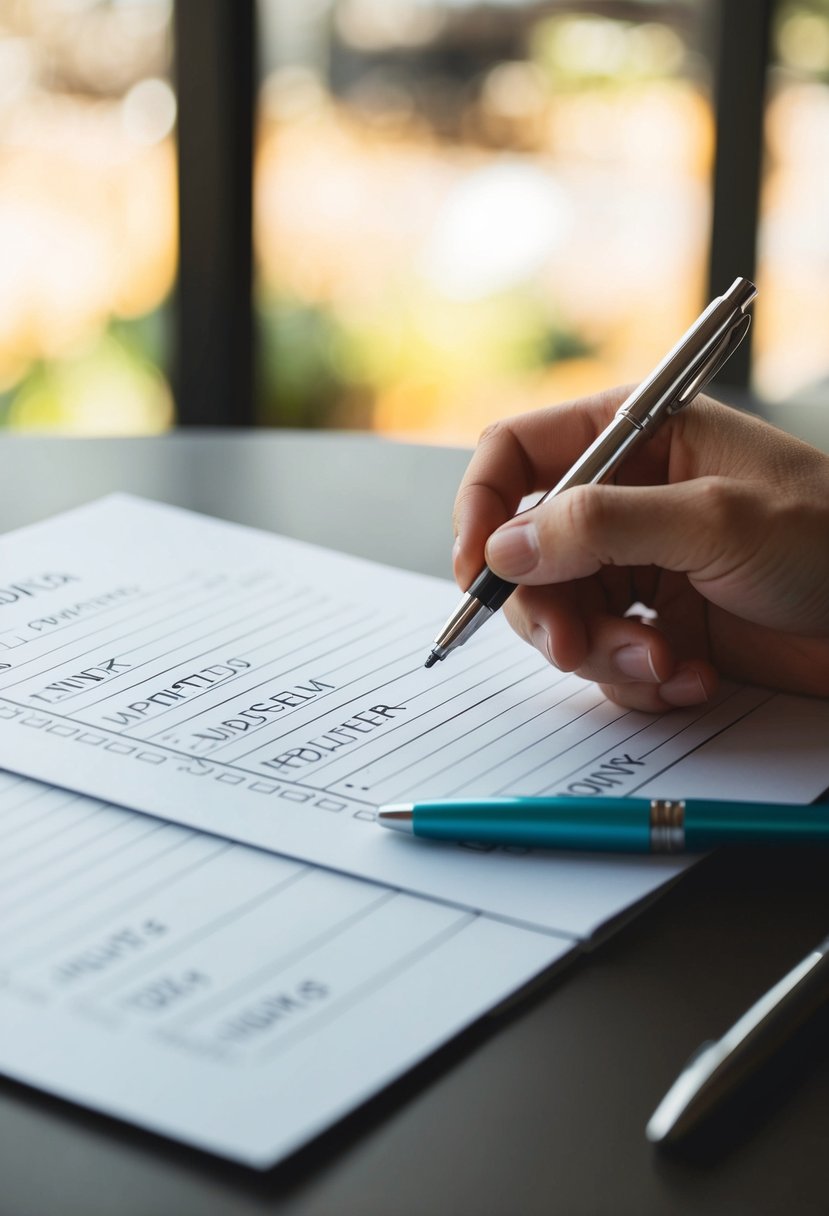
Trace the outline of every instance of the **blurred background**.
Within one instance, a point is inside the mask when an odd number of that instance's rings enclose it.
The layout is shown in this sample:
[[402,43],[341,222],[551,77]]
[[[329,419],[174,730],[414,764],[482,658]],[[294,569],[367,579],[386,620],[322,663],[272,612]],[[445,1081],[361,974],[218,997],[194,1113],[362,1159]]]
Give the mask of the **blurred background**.
[[375,429],[394,436],[468,445],[492,419],[645,375],[706,303],[738,274],[754,275],[759,287],[751,352],[734,372],[738,387],[761,401],[829,401],[829,0],[485,0],[0,0],[0,426],[88,434],[144,434],[192,423]]

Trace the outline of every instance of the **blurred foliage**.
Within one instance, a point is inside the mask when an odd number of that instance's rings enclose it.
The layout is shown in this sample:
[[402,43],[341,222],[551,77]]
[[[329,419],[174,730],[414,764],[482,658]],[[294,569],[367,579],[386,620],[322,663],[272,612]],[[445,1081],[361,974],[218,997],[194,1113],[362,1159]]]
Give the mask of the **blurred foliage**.
[[829,0],[778,0],[774,16],[773,49],[776,60],[784,67],[793,72],[829,83]]
[[167,365],[168,350],[169,310],[166,306],[135,320],[112,319],[104,333],[71,355],[32,362],[21,380],[0,396],[0,424],[20,429],[81,433],[144,433],[164,430],[173,423],[173,401],[166,381],[158,369]]
[[495,3],[406,0],[328,0],[312,12],[287,0],[261,0],[264,76],[259,101],[255,220],[260,340],[258,419],[266,424],[356,426],[467,443],[488,420],[635,378],[688,325],[701,303],[713,134],[704,33],[708,0]]
[[283,297],[270,300],[263,306],[258,334],[261,374],[264,380],[265,392],[261,421],[266,425],[315,428],[333,425],[333,421],[343,409],[343,390],[339,353],[347,345],[344,331],[335,311],[329,307]]
[[169,355],[163,330],[169,325],[169,308],[164,305],[174,282],[177,259],[175,126],[176,100],[169,78],[172,4],[167,0],[120,3],[115,0],[0,0],[0,261],[4,266],[0,297],[0,425],[87,433],[130,434],[161,430],[173,423],[172,397],[163,375]]
[[341,313],[334,306],[278,296],[262,301],[259,316],[260,367],[265,384],[263,424],[293,427],[333,426],[363,428],[372,425],[374,399],[399,384],[435,379],[461,390],[475,378],[532,372],[563,360],[579,358],[594,353],[591,344],[573,328],[552,323],[546,303],[527,292],[514,292],[473,302],[449,302],[415,286],[399,289],[394,309]]
[[553,92],[569,88],[594,88],[601,85],[617,89],[636,82],[662,79],[681,70],[686,50],[679,34],[664,23],[624,20],[596,13],[554,15],[542,20],[533,28],[530,41],[531,57],[545,72],[549,86]]
[[[273,68],[261,92],[257,173],[260,209],[259,417],[265,424],[303,427],[379,425],[458,435],[479,427],[476,412],[519,408],[533,391],[555,397],[636,375],[671,332],[695,312],[704,259],[704,212],[711,148],[703,0],[628,3],[422,3],[418,0],[262,0],[261,15],[281,12]],[[163,0],[127,4],[66,0],[0,0],[0,205],[7,283],[0,320],[7,359],[0,363],[0,425],[104,433],[141,433],[171,426],[175,413],[163,370],[169,366],[170,300],[176,262],[174,100],[169,86],[170,6]],[[794,277],[782,291],[764,288],[756,325],[758,366],[771,345],[780,369],[762,374],[785,393],[802,368],[825,366],[825,271],[814,235],[826,206],[817,176],[825,171],[825,84],[829,82],[829,0],[777,0],[773,34],[774,80],[788,84],[791,98],[770,96],[767,124],[773,149],[764,222],[781,266],[793,267],[799,242],[815,285]],[[573,214],[573,223],[537,270],[477,298],[455,296],[422,273],[430,227],[482,167],[511,157],[542,166]],[[796,295],[815,335],[797,345],[802,323],[784,328]],[[272,158],[262,162],[262,132],[271,134]],[[800,148],[797,172],[785,159]]]

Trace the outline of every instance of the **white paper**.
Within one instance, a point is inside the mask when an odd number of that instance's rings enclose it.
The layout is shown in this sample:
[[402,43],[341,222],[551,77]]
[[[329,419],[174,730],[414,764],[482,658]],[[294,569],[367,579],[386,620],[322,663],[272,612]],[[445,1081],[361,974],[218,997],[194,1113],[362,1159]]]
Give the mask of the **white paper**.
[[266,853],[0,773],[0,1072],[209,1151],[258,1167],[270,1165],[376,1092],[573,948],[563,938],[496,922],[484,916]]
[[544,792],[753,797],[808,801],[827,785],[827,705],[733,686],[708,707],[657,717],[623,712],[576,678],[555,673],[497,620],[448,662],[428,672],[421,668],[430,640],[457,598],[451,586],[159,506],[117,497],[0,539],[0,764],[66,788],[0,773],[0,1070],[28,1083],[241,1162],[267,1167],[348,1112],[678,872],[684,862],[472,850],[400,839],[374,824],[376,803],[432,794]]
[[[435,795],[560,792],[765,798],[773,783],[781,800],[809,801],[828,783],[829,705],[730,686],[711,704],[660,716],[627,712],[606,702],[593,686],[552,669],[497,617],[468,644],[429,672],[422,666],[432,638],[457,600],[451,585],[141,500],[115,496],[7,536],[0,540],[0,764],[21,773],[290,856],[567,936],[585,937],[678,873],[685,862],[655,858],[567,857],[507,850],[483,851],[411,840],[376,828],[376,804]],[[741,745],[734,762],[729,759],[732,736]]]

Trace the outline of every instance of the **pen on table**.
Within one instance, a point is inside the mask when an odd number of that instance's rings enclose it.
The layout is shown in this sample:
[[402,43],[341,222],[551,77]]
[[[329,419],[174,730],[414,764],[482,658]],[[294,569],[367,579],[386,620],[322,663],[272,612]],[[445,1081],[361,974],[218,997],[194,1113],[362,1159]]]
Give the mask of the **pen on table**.
[[420,837],[449,841],[568,850],[640,853],[675,853],[703,851],[725,844],[788,843],[829,843],[829,804],[798,805],[718,800],[684,800],[561,796],[545,798],[492,798],[424,801],[380,807],[377,818],[381,826]]
[[[698,395],[737,347],[749,328],[751,316],[745,311],[757,294],[754,284],[743,278],[738,278],[722,296],[716,297],[651,374],[636,388],[619,408],[610,423],[563,478],[533,506],[576,485],[596,484],[608,480],[640,442],[649,437],[666,417],[679,411]],[[515,588],[515,584],[495,576],[485,565],[435,640],[424,666],[431,667],[469,639],[503,604]]]
[[699,1125],[719,1103],[740,1086],[762,1063],[779,1049],[788,1037],[829,999],[829,941],[828,937],[746,1011],[719,1041],[704,1043],[690,1059],[653,1114],[646,1127],[646,1136],[653,1143],[663,1145],[674,1143]]

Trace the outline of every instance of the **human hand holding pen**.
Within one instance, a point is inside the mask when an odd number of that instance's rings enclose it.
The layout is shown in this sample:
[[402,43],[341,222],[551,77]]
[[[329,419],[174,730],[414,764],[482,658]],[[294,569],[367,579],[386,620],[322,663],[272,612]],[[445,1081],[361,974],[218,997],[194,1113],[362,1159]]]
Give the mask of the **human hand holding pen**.
[[[494,573],[520,586],[503,608],[514,628],[556,666],[597,682],[611,701],[651,712],[703,702],[715,692],[719,675],[794,692],[829,696],[829,457],[766,424],[700,396],[633,454],[611,484],[578,485],[513,519],[522,496],[550,487],[609,421],[627,393],[620,389],[504,421],[485,430],[462,483],[455,503],[455,575],[465,589],[485,562]],[[625,613],[638,601],[658,613],[653,626]]]

